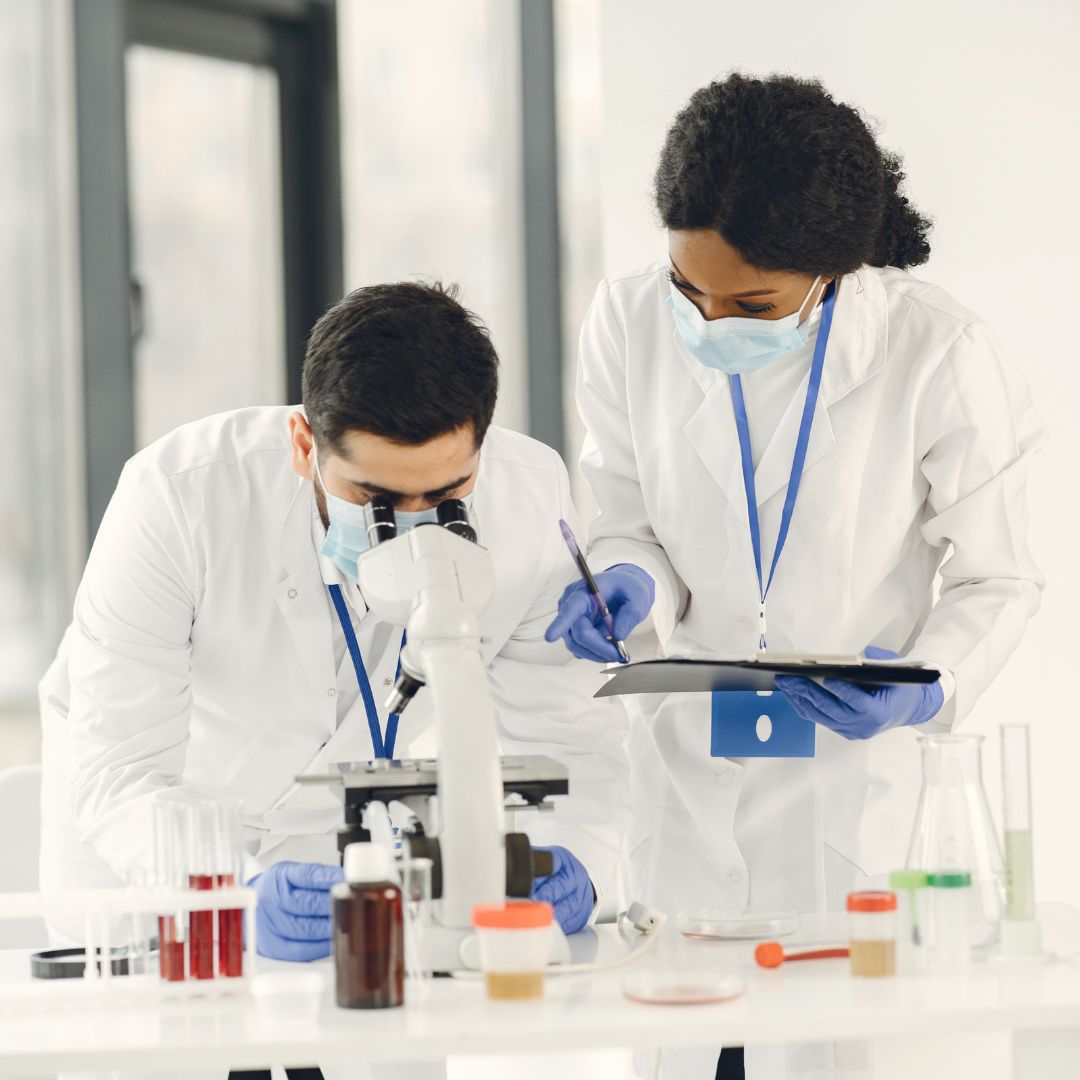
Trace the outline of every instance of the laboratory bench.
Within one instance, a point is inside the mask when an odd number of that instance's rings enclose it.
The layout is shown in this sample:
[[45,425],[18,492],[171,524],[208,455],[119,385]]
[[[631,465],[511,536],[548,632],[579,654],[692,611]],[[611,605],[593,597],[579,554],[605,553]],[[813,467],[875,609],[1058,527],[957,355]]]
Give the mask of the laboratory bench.
[[[12,982],[30,983],[28,950],[0,951],[0,977],[8,992],[0,1001],[0,1076],[22,1076],[66,1070],[235,1069],[366,1060],[380,1063],[445,1059],[448,1055],[525,1054],[618,1047],[642,1049],[846,1040],[868,1040],[875,1080],[944,1078],[1063,1080],[1080,1076],[1080,910],[1056,903],[1041,908],[1046,945],[1061,957],[1056,963],[1023,970],[1004,970],[979,962],[964,976],[925,975],[856,980],[850,976],[846,960],[812,961],[764,971],[753,965],[753,943],[705,943],[693,946],[694,963],[743,975],[746,992],[727,1003],[689,1006],[636,1004],[623,997],[623,980],[637,968],[548,978],[542,1003],[488,1002],[479,979],[434,979],[425,1000],[393,1011],[363,1012],[337,1009],[333,1002],[333,968],[329,962],[313,965],[325,974],[325,990],[316,1010],[286,1022],[268,1017],[250,994],[157,1001],[96,995],[79,1004],[59,1003],[48,1009],[26,997],[12,1001]],[[602,926],[572,940],[577,960],[614,958],[629,948],[613,926]],[[815,924],[811,921],[784,945],[835,939],[843,923]],[[302,967],[259,960],[258,970],[302,973]]]

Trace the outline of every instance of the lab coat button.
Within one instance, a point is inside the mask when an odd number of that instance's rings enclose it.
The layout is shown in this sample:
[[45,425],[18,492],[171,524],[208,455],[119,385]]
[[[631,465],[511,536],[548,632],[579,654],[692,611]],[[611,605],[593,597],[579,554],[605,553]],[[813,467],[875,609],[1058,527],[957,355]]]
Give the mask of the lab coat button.
[[332,687],[327,689],[327,696],[332,698],[336,696],[337,690]]
[[384,687],[388,687],[392,686],[392,680],[389,678],[384,678],[383,683]]
[[730,880],[735,881],[741,880],[743,876],[743,871],[741,867],[735,866],[731,866],[728,871],[727,875]]
[[717,775],[720,782],[725,785],[731,785],[735,780],[736,776],[735,769],[728,767],[720,770]]
[[295,599],[298,595],[298,590],[294,588],[290,588],[287,593],[288,599]]

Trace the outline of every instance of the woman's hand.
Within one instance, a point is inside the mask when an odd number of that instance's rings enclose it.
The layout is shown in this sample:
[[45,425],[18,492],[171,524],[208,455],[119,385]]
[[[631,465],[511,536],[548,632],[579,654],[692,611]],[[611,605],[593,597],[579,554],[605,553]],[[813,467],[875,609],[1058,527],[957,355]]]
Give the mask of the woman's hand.
[[[545,633],[545,640],[552,642],[562,638],[570,652],[577,657],[601,663],[619,663],[621,658],[605,627],[596,601],[583,581],[576,581],[566,588],[559,602],[557,615]],[[631,564],[618,564],[594,576],[597,587],[612,617],[615,639],[623,641],[650,612],[655,598],[655,584],[651,576],[639,567]]]
[[[826,679],[823,687],[808,679],[796,676],[776,676],[776,686],[784,692],[797,713],[805,719],[819,724],[849,739],[868,739],[890,728],[923,724],[937,714],[945,701],[940,680],[932,684],[908,684],[865,689],[842,680]],[[864,651],[867,659],[898,659],[898,653],[870,646]]]

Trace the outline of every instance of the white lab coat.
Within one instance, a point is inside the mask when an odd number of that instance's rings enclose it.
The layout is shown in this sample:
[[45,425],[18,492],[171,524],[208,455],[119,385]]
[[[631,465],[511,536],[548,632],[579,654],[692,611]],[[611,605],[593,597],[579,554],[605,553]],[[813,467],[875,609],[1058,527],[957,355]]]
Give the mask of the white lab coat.
[[[359,699],[338,728],[334,635],[342,636],[323,579],[312,533],[313,487],[291,471],[286,407],[267,407],[222,414],[179,428],[128,462],[94,544],[63,645],[40,687],[44,736],[42,879],[45,889],[115,884],[131,868],[146,866],[151,853],[150,804],[169,788],[173,798],[199,792],[242,800],[250,872],[283,858],[337,861],[333,830],[341,823],[340,804],[324,789],[295,787],[293,777],[335,761],[373,757],[366,717]],[[565,468],[555,451],[522,435],[492,427],[484,442],[473,507],[481,542],[491,553],[496,581],[495,599],[482,619],[483,651],[496,704],[500,745],[504,753],[548,753],[569,765],[572,793],[553,814],[518,813],[516,825],[539,843],[562,843],[579,855],[602,895],[614,877],[628,806],[622,709],[591,697],[601,679],[591,665],[567,662],[563,648],[542,641],[562,590],[576,575],[558,529],[558,518],[573,516]],[[401,717],[397,757],[436,754],[431,706],[422,690]],[[379,635],[386,646],[378,657],[364,656],[379,705],[394,674],[401,629]]]
[[[865,268],[840,280],[821,386],[796,512],[768,602],[768,646],[777,653],[857,654],[870,643],[937,664],[955,679],[950,700],[928,730],[950,729],[964,718],[1015,647],[1039,602],[1042,580],[1027,548],[1026,482],[1029,460],[1044,437],[1023,382],[985,325],[941,290],[899,270]],[[601,511],[591,533],[590,561],[598,570],[623,561],[640,565],[657,580],[656,626],[667,655],[747,656],[757,648],[757,586],[728,376],[701,366],[683,347],[667,305],[666,262],[601,283],[583,327],[576,400],[588,431],[580,463]],[[851,886],[902,865],[918,789],[917,729],[902,729],[854,743],[819,727],[814,760],[710,758],[708,695],[659,695],[628,700],[633,805],[629,858],[630,894],[672,912],[692,906],[776,906],[835,911]],[[766,573],[778,533],[808,376],[804,377],[755,471]],[[840,1067],[811,1052],[789,1071],[748,1069],[751,1075],[836,1075]],[[935,574],[941,572],[941,594],[934,603]],[[679,1080],[700,1074],[685,1066]]]

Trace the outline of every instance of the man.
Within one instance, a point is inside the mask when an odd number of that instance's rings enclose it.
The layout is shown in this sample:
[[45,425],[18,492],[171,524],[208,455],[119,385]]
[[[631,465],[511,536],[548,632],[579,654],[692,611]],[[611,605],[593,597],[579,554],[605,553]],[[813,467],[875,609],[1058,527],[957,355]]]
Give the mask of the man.
[[[566,843],[554,849],[555,872],[533,886],[569,933],[583,928],[614,875],[627,801],[620,709],[592,701],[596,675],[542,638],[562,590],[576,573],[559,536],[558,519],[574,517],[564,465],[554,451],[526,437],[491,425],[497,392],[497,357],[484,327],[442,287],[406,283],[358,289],[325,314],[310,335],[303,377],[304,408],[259,407],[213,416],[181,428],[136,455],[125,468],[90,555],[68,632],[41,688],[44,741],[42,881],[50,889],[115,884],[151,863],[154,801],[206,796],[241,800],[249,877],[257,872],[259,951],[280,959],[308,960],[329,954],[329,887],[340,878],[334,841],[341,806],[319,789],[294,785],[295,775],[337,762],[382,756],[413,757],[436,755],[431,707],[422,689],[394,730],[381,706],[395,675],[402,632],[370,615],[356,581],[356,508],[379,494],[392,500],[403,529],[447,498],[464,499],[495,568],[496,595],[482,622],[482,649],[496,706],[502,753],[549,753],[569,765],[572,794],[553,815],[521,815],[533,842]],[[374,691],[375,717],[360,690],[365,677]],[[346,636],[355,636],[362,664],[355,666]]]

